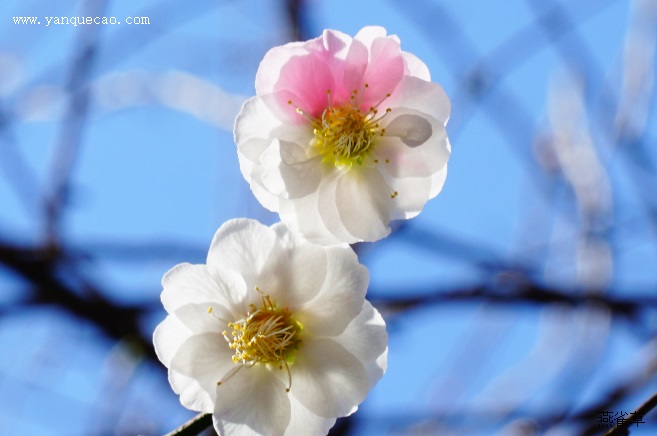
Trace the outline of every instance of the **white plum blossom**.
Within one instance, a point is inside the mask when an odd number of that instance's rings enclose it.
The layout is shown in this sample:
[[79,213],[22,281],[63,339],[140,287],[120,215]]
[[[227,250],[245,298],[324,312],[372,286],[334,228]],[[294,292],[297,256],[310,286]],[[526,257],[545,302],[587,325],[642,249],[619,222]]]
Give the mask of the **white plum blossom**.
[[432,83],[427,66],[414,55],[401,50],[399,38],[380,27],[365,27],[353,38],[338,31],[326,30],[319,38],[272,48],[265,56],[256,75],[256,96],[245,102],[236,120],[234,132],[242,174],[249,183],[254,194],[264,207],[279,213],[282,221],[293,230],[301,233],[309,240],[324,244],[378,240],[390,234],[390,220],[411,218],[419,214],[428,200],[436,196],[443,186],[447,172],[447,163],[451,150],[445,128],[450,112],[450,102],[440,85]]
[[164,275],[161,298],[168,315],[154,332],[155,350],[162,363],[168,368],[169,382],[185,407],[195,411],[212,413],[214,426],[219,435],[305,435],[326,434],[338,418],[353,413],[385,372],[387,365],[387,335],[383,318],[365,298],[369,277],[367,269],[361,265],[352,249],[346,245],[321,246],[309,242],[280,224],[268,227],[254,220],[238,219],[228,221],[216,232],[205,265],[179,264]]

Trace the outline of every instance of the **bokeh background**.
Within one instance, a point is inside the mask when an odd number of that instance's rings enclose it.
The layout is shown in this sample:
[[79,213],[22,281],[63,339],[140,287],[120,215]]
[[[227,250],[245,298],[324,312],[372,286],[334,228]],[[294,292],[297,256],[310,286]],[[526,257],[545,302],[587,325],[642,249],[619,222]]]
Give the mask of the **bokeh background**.
[[[354,416],[339,421],[332,434],[363,435],[602,434],[601,420],[633,411],[657,390],[657,122],[654,87],[657,4],[654,0],[414,0],[346,0],[52,1],[2,0],[0,8],[0,435],[151,435],[167,433],[194,415],[179,404],[150,345],[152,330],[166,316],[158,300],[163,273],[179,262],[203,263],[214,231],[229,218],[253,217],[271,225],[278,217],[259,206],[240,174],[231,128],[242,102],[254,93],[254,78],[260,60],[271,46],[318,36],[327,27],[354,35],[363,25],[380,25],[401,38],[403,48],[425,61],[453,102],[448,130],[453,149],[446,186],[419,217],[397,226],[389,239],[355,247],[371,273],[369,297],[387,320],[390,337],[389,370]],[[46,26],[45,17],[116,16],[121,25]],[[655,413],[633,426],[632,434],[656,434]],[[41,25],[13,24],[16,16],[37,16]],[[148,17],[150,25],[126,25],[125,17]]]

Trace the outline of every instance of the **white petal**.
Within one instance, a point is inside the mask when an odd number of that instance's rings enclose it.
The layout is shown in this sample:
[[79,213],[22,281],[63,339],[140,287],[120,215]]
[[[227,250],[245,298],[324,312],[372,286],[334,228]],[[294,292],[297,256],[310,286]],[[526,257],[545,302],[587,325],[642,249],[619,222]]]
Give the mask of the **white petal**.
[[214,302],[207,302],[198,304],[189,304],[182,306],[176,310],[175,315],[188,329],[196,334],[211,332],[221,332],[226,328],[228,323],[235,321],[237,319],[229,307],[222,306]]
[[182,344],[190,337],[194,334],[176,315],[168,315],[156,328],[153,335],[153,344],[158,358],[168,369],[171,360]]
[[289,398],[291,405],[291,420],[285,433],[286,436],[311,435],[326,435],[335,424],[337,418],[327,418],[321,417],[313,413],[299,402],[292,394]]
[[395,117],[385,126],[386,130],[385,135],[377,141],[373,156],[379,162],[375,169],[386,172],[392,177],[398,178],[409,177],[429,177],[444,167],[450,156],[451,149],[446,134],[445,127],[436,119],[416,111],[404,109],[397,109],[393,111]]
[[315,243],[328,245],[339,242],[332,234],[324,224],[320,215],[318,203],[320,198],[320,193],[316,192],[303,198],[287,200],[287,199],[282,200],[280,204],[280,217],[282,222],[288,227],[294,231],[304,235],[305,238]]
[[[228,346],[227,342],[220,333],[203,333],[189,337],[180,347],[170,363],[170,375],[169,380],[174,391],[179,394],[181,403],[188,409],[202,411],[211,410],[215,400],[215,391],[216,383],[229,371],[235,366],[232,360],[234,352]],[[176,377],[177,373],[184,377]]]
[[[189,304],[178,308],[174,315],[170,315],[161,323],[157,327],[154,333],[154,347],[159,359],[169,370],[169,381],[174,391],[180,395],[181,404],[192,410],[208,412],[213,410],[214,399],[213,386],[208,385],[207,377],[197,378],[196,372],[189,372],[185,370],[181,373],[176,370],[184,359],[184,353],[188,353],[191,345],[199,342],[198,334],[211,332],[212,338],[219,339],[226,343],[216,332],[223,330],[226,326],[226,320],[219,321],[216,317],[229,317],[230,315],[225,308],[216,308],[211,315],[207,313],[208,304],[199,305]],[[212,367],[216,372],[211,374],[218,380],[223,373],[221,362],[225,361],[232,365],[232,352],[221,347],[218,352],[209,351],[212,356]],[[192,355],[199,350],[193,349]]]
[[267,368],[261,365],[250,367],[245,367],[240,370],[232,377],[216,388],[216,404],[213,415],[214,426],[219,435],[283,435],[290,421],[291,415],[291,406],[285,384]]
[[308,240],[302,236],[299,232],[291,231],[290,228],[283,223],[279,222],[274,224],[270,227],[276,234],[279,239],[280,244],[282,245],[284,249],[293,249],[296,247],[301,246],[309,242]]
[[[171,360],[183,343],[193,335],[201,333],[222,331],[228,322],[232,321],[230,312],[225,308],[212,303],[205,304],[189,304],[182,306],[176,310],[174,314],[169,315],[156,327],[153,337],[154,348],[159,359],[166,367],[170,367]],[[211,306],[215,306],[212,314],[207,313],[207,309]]]
[[161,300],[167,312],[172,313],[181,306],[190,303],[199,303],[212,302],[225,307],[232,307],[243,299],[246,294],[246,287],[240,276],[233,272],[218,270],[202,265],[195,265],[184,263],[174,267],[164,275],[162,280],[163,290],[161,294]]
[[292,379],[291,393],[306,407],[318,416],[329,418],[345,416],[354,412],[367,395],[370,385],[366,371],[358,359],[335,341],[327,338],[321,338],[304,343],[303,347],[299,352],[294,363],[291,367]]
[[405,76],[401,81],[391,97],[386,101],[386,105],[392,108],[403,108],[412,109],[429,115],[438,120],[445,126],[450,116],[451,106],[449,99],[440,85],[436,83],[426,81],[416,77],[409,76]]
[[392,202],[391,219],[407,219],[412,218],[419,214],[428,200],[435,197],[443,187],[447,173],[447,159],[451,150],[448,139],[444,135],[444,130],[441,124],[433,123],[434,133],[423,145],[412,147],[395,138],[387,137],[377,145],[376,155],[380,162],[390,161],[386,164],[380,164],[376,166],[392,191],[398,192]]
[[[338,184],[338,180],[346,174],[342,171],[335,170],[330,176],[324,178],[319,190],[319,194],[317,200],[317,206],[321,222],[336,242],[339,241],[350,243],[358,242],[360,239],[348,231],[341,218],[336,199]],[[323,241],[317,241],[320,243],[325,243],[331,238],[326,237]]]
[[265,169],[262,176],[263,184],[271,194],[288,198],[297,198],[306,196],[317,190],[321,179],[321,156],[308,157],[305,148],[293,142],[279,140],[275,139],[261,157]]
[[241,272],[252,270],[258,271],[263,269],[269,260],[270,254],[280,248],[276,235],[271,229],[255,220],[247,219],[233,219],[224,223],[215,234],[207,257],[207,264],[220,268]]
[[183,375],[172,370],[168,370],[168,380],[175,393],[179,395],[179,402],[186,408],[199,412],[212,413],[214,406],[214,397],[203,388],[194,378]]
[[271,168],[278,170],[276,165],[272,165],[271,160],[266,157],[273,152],[276,157],[277,151],[271,149],[274,138],[289,143],[294,144],[301,148],[303,144],[308,144],[312,136],[312,131],[308,125],[282,124],[274,115],[260,97],[253,97],[246,102],[236,120],[234,133],[237,146],[240,169],[244,177],[250,185],[252,191],[261,204],[269,210],[278,211],[279,193],[273,194],[271,189],[266,189],[263,184],[263,175]]
[[435,173],[432,177],[432,185],[430,193],[430,198],[433,198],[441,191],[446,179],[447,173],[447,165],[445,165],[439,172]]
[[271,227],[276,233],[285,249],[289,274],[279,272],[287,278],[284,287],[278,289],[271,295],[278,301],[282,301],[294,312],[305,303],[314,298],[320,291],[327,275],[327,266],[328,262],[326,250],[323,246],[312,244],[297,234],[290,232],[284,225],[280,224]]
[[356,357],[364,366],[368,374],[370,385],[371,388],[378,382],[385,372],[387,368],[387,349],[388,337],[384,320],[376,309],[366,300],[363,305],[361,313],[353,320],[342,334],[333,338],[337,342]]
[[367,269],[359,263],[356,255],[350,247],[339,247],[335,246],[327,248],[327,269],[326,278],[321,289],[315,298],[305,304],[297,310],[296,317],[308,332],[316,336],[338,336],[361,311],[362,305],[369,282],[369,274]]
[[431,197],[432,181],[432,177],[404,178],[396,178],[392,177],[385,171],[385,167],[381,167],[381,173],[390,189],[397,194],[392,200],[391,211],[391,219],[409,219],[418,215]]
[[385,126],[386,136],[398,137],[407,146],[413,148],[423,145],[433,136],[433,130],[431,122],[426,118],[418,114],[410,113],[403,113],[391,119]]
[[347,172],[337,180],[335,201],[343,225],[350,233],[360,240],[365,241],[375,241],[386,237],[391,231],[389,227],[391,204],[391,194],[379,172],[371,168],[360,168]]
[[262,100],[262,99],[256,96],[251,98],[245,102],[235,121],[234,134],[234,138],[237,145],[239,153],[244,157],[252,161],[257,162],[270,141],[270,133],[282,124],[267,107]]
[[207,263],[218,268],[239,272],[246,284],[247,293],[242,302],[242,308],[246,311],[249,304],[258,301],[258,294],[252,290],[257,286],[265,293],[279,288],[286,279],[280,275],[279,271],[286,271],[287,267],[283,264],[286,260],[285,256],[281,256],[282,248],[274,231],[257,221],[248,219],[233,219],[224,223],[216,233],[209,251]]
[[335,200],[336,196],[337,179],[342,174],[334,168],[332,171],[324,175],[318,191],[305,197],[289,200],[285,199],[281,200],[280,214],[282,222],[295,231],[303,234],[306,239],[318,244],[327,245],[357,242],[358,239],[347,231],[341,221]]
[[429,82],[431,78],[429,70],[425,63],[412,53],[408,52],[402,51],[405,63],[405,75],[410,76],[416,77]]
[[[258,172],[262,173],[262,166],[259,165],[253,168],[252,173],[253,177],[250,182],[250,188],[253,194],[263,207],[273,212],[278,212],[280,208],[280,198],[272,193],[263,186],[261,176],[256,176],[255,173]],[[239,165],[242,167],[242,160]],[[249,165],[245,163],[244,167]]]
[[386,29],[380,26],[366,26],[357,33],[354,38],[360,41],[365,44],[368,48],[372,46],[373,41],[377,38],[387,37]]
[[280,143],[278,139],[274,139],[261,156],[262,169],[261,176],[262,185],[265,189],[276,197],[287,197],[286,195],[285,183],[281,176],[279,168],[281,164],[280,147]]

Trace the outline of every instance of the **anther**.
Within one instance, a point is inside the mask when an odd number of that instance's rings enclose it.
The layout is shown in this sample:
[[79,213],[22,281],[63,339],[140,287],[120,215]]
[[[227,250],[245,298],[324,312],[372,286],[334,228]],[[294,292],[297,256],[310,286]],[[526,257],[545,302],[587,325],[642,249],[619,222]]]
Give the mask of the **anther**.
[[283,361],[284,364],[286,368],[288,376],[288,387],[286,387],[286,392],[290,393],[292,381],[291,374],[289,368],[289,367],[286,361]]
[[[307,119],[308,121],[313,122],[313,118],[311,116],[298,106],[296,106],[295,109],[296,112],[300,115]],[[294,104],[292,100],[288,100],[286,104],[294,106]]]
[[244,365],[240,365],[231,369],[222,379],[217,382],[217,386],[219,386],[231,379],[237,372],[242,369]]
[[331,90],[329,89],[327,89],[327,96],[328,104],[328,108],[331,109],[333,105],[332,103],[332,99]]

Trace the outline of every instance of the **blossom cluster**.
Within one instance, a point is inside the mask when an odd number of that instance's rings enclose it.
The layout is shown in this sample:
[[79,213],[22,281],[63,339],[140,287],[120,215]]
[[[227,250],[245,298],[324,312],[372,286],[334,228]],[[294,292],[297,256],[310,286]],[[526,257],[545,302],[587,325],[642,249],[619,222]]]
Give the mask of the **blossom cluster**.
[[400,49],[400,40],[379,27],[365,27],[354,38],[329,29],[316,39],[275,47],[267,53],[256,74],[256,96],[246,101],[236,120],[234,133],[241,171],[261,205],[280,214],[281,222],[269,227],[250,219],[234,219],[223,224],[214,236],[205,265],[179,264],[164,275],[161,298],[168,315],[154,332],[154,346],[160,360],[168,369],[169,382],[185,408],[212,414],[214,427],[219,434],[270,435],[326,434],[338,418],[353,413],[387,369],[387,335],[383,318],[365,298],[370,275],[348,244],[382,239],[390,233],[390,220],[413,218],[443,187],[451,148],[444,129],[450,113],[450,102],[439,85],[431,82],[427,66],[413,55]]

